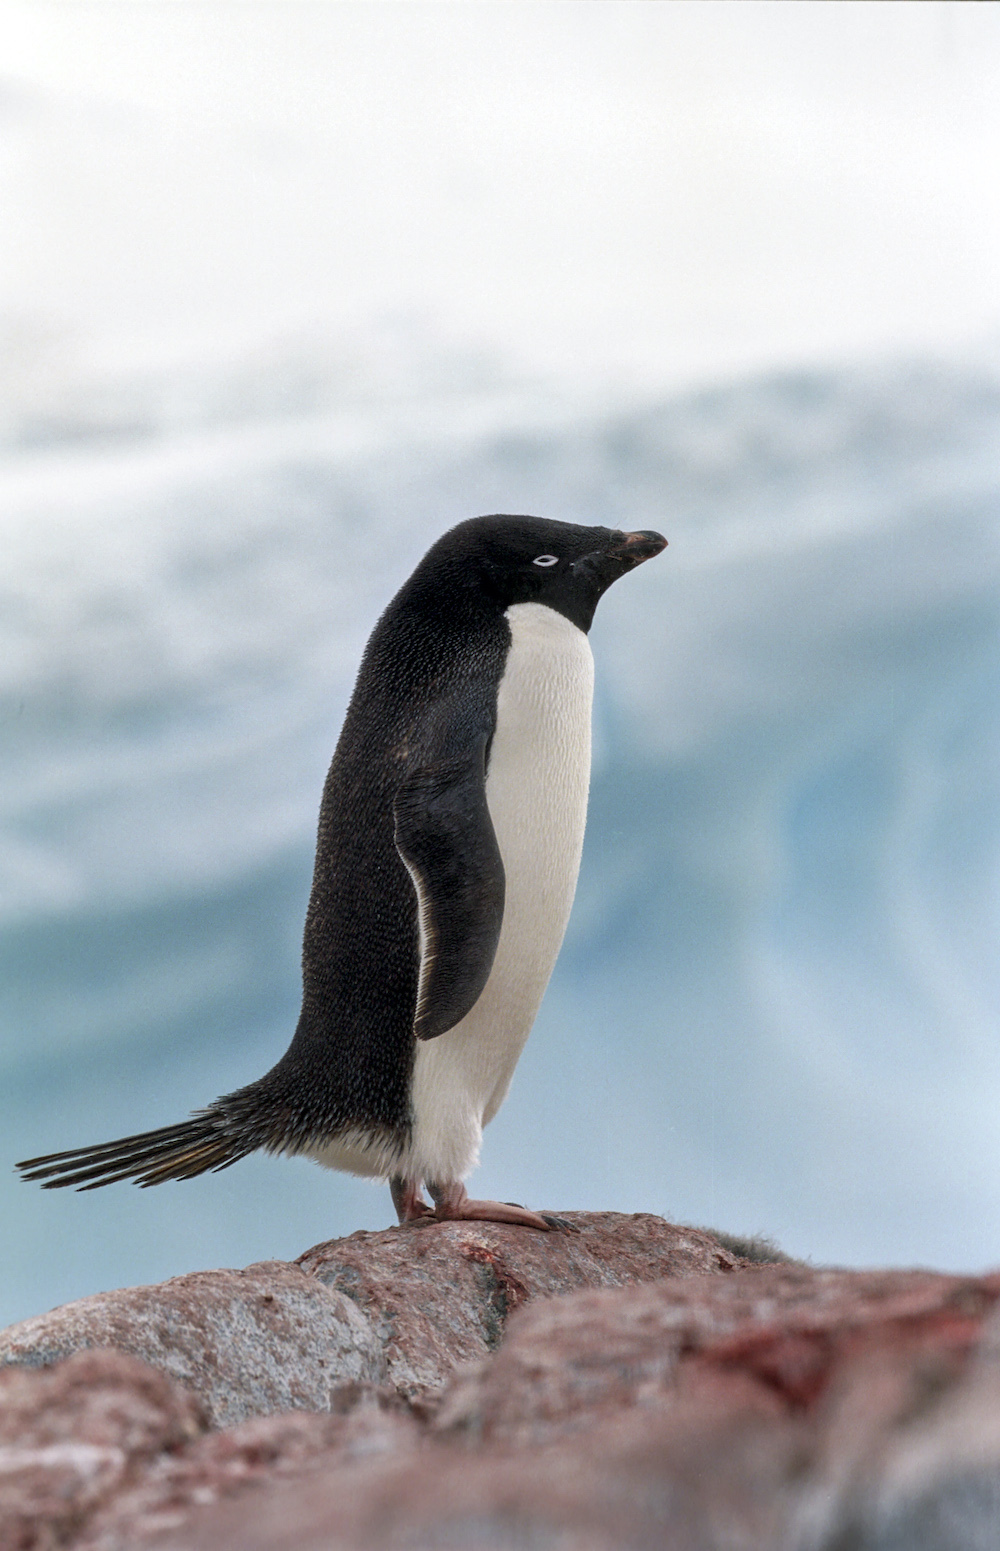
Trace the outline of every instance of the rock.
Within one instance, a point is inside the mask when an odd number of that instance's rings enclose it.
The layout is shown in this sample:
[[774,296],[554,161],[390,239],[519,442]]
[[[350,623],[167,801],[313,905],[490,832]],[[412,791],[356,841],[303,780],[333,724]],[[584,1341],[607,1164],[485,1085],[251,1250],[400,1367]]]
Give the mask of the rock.
[[[674,1228],[656,1218],[577,1214],[577,1233],[546,1236],[490,1224],[445,1224],[356,1236],[311,1250],[296,1266],[272,1263],[84,1300],[0,1336],[8,1367],[0,1372],[0,1551],[433,1551],[524,1551],[525,1546],[585,1551],[882,1551],[993,1551],[1000,1538],[1000,1278],[816,1269],[793,1263],[752,1264],[700,1230]],[[85,1350],[45,1368],[65,1350],[112,1339],[151,1356],[155,1369],[119,1351]]]
[[585,1288],[618,1287],[703,1271],[733,1272],[745,1263],[705,1230],[675,1227],[650,1214],[566,1213],[574,1232],[544,1234],[488,1223],[429,1224],[377,1233],[360,1233],[310,1249],[296,1264],[325,1285],[350,1297],[368,1314],[384,1343],[389,1380],[410,1399],[439,1390],[458,1363],[482,1357],[500,1346],[509,1316],[523,1304]]
[[196,1393],[214,1427],[228,1426],[248,1418],[291,1409],[330,1410],[336,1390],[345,1383],[360,1381],[378,1385],[387,1378],[383,1348],[372,1326],[353,1301],[292,1265],[273,1261],[239,1271],[213,1271],[180,1276],[162,1284],[94,1295],[17,1324],[0,1333],[0,1364],[48,1365],[74,1352],[93,1347],[113,1347],[143,1360]]
[[578,1415],[594,1426],[615,1412],[674,1400],[680,1390],[686,1395],[738,1390],[778,1402],[784,1411],[802,1415],[814,1409],[837,1373],[861,1351],[885,1353],[901,1345],[908,1355],[925,1343],[939,1364],[961,1364],[1000,1296],[1000,1277],[968,1279],[923,1272],[854,1272],[791,1265],[759,1268],[722,1278],[690,1277],[617,1292],[594,1291],[523,1311],[498,1355],[454,1382],[435,1419],[436,1430],[465,1432],[481,1440],[531,1446],[575,1428]]
[[118,1352],[96,1350],[78,1354],[50,1369],[33,1371],[12,1367],[0,1372],[0,1548],[4,1551],[30,1551],[67,1543],[86,1517],[134,1478],[142,1465],[170,1450],[181,1448],[204,1432],[207,1422],[201,1408],[188,1392],[148,1366]]
[[455,1376],[430,1422],[422,1449],[344,1465],[336,1456],[293,1486],[274,1486],[254,1501],[231,1501],[192,1518],[162,1551],[321,1551],[423,1551],[449,1544],[470,1551],[518,1551],[526,1545],[589,1551],[639,1551],[668,1544],[672,1551],[916,1551],[973,1551],[997,1545],[1000,1472],[1000,1277],[960,1278],[921,1272],[856,1273],[781,1266],[717,1276],[696,1275],[642,1287],[579,1293],[515,1313],[502,1349]]
[[339,1411],[332,1413],[291,1412],[252,1420],[221,1432],[208,1434],[181,1451],[164,1453],[139,1477],[126,1484],[110,1502],[98,1508],[73,1543],[74,1551],[128,1551],[185,1525],[193,1513],[207,1505],[308,1474],[312,1468],[330,1469],[331,1463],[356,1469],[360,1462],[386,1456],[398,1459],[412,1452],[420,1442],[421,1428],[390,1391],[347,1386],[338,1395]]
[[195,1391],[216,1427],[286,1410],[329,1410],[344,1383],[391,1384],[410,1400],[440,1390],[458,1362],[483,1356],[499,1344],[509,1312],[530,1300],[586,1287],[618,1286],[696,1271],[737,1269],[743,1262],[704,1230],[675,1227],[649,1214],[569,1214],[576,1232],[543,1234],[502,1225],[470,1223],[432,1224],[355,1235],[310,1249],[295,1265],[268,1261],[241,1271],[221,1270],[180,1276],[157,1286],[133,1288],[88,1297],[0,1331],[0,1364],[46,1365],[83,1348],[112,1346],[144,1360]]

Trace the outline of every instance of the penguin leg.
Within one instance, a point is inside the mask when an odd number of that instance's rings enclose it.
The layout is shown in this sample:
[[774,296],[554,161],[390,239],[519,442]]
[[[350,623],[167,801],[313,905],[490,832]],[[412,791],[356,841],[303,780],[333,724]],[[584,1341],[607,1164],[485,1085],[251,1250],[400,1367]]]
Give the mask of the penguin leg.
[[390,1180],[390,1191],[400,1224],[431,1218],[435,1215],[433,1211],[421,1197],[419,1180],[408,1180],[400,1176],[392,1176]]
[[428,1181],[427,1188],[435,1204],[434,1215],[440,1221],[466,1220],[496,1222],[530,1227],[544,1231],[551,1231],[558,1223],[517,1204],[470,1199],[463,1184],[457,1181],[442,1185]]

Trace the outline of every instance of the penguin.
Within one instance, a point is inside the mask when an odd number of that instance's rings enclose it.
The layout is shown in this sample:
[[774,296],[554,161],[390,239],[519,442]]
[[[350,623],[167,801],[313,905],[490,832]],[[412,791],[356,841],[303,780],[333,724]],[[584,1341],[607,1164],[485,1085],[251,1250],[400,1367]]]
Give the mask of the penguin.
[[266,1075],[174,1125],[98,1145],[33,1158],[16,1165],[27,1180],[88,1190],[129,1178],[144,1187],[227,1168],[256,1150],[307,1156],[328,1167],[388,1181],[399,1222],[486,1220],[549,1230],[562,1221],[511,1203],[470,1200],[464,1182],[478,1162],[483,1129],[502,1105],[555,964],[573,901],[582,847],[589,787],[593,662],[588,635],[599,599],[613,582],[667,546],[656,531],[624,532],[526,516],[493,515],[464,521],[437,540],[382,614],[367,645],[322,796],[313,880],[304,929],[301,1014],[288,1050]]

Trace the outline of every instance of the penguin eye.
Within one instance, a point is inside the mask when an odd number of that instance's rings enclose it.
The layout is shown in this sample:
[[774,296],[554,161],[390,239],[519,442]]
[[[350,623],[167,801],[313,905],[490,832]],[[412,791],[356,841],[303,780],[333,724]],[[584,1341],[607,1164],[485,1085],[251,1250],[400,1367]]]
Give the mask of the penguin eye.
[[535,558],[533,564],[537,566],[548,567],[558,563],[558,557],[546,554]]

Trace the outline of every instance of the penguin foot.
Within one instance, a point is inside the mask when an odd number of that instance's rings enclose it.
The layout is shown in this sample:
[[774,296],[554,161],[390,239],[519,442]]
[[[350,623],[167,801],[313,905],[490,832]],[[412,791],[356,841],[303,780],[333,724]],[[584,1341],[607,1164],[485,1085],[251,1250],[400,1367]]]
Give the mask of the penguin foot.
[[456,1182],[445,1185],[427,1182],[427,1188],[434,1201],[434,1216],[440,1221],[488,1221],[530,1227],[543,1231],[551,1231],[559,1222],[512,1203],[476,1200],[470,1199],[463,1184]]
[[431,1219],[435,1217],[434,1210],[422,1199],[419,1181],[407,1180],[400,1176],[395,1176],[390,1179],[390,1191],[400,1224]]

